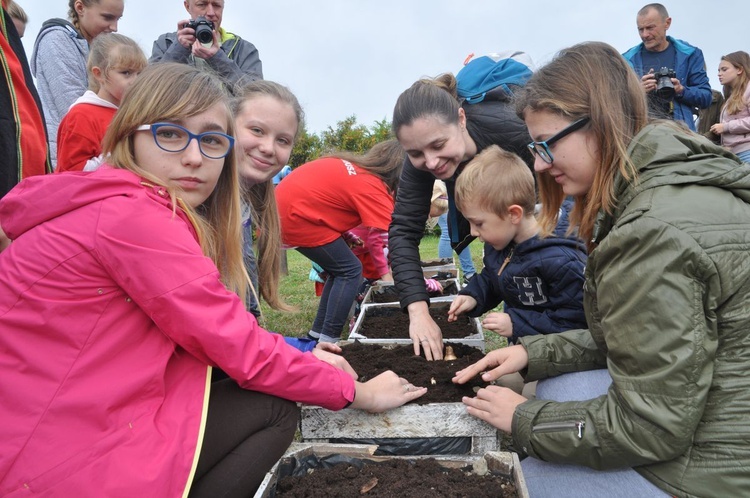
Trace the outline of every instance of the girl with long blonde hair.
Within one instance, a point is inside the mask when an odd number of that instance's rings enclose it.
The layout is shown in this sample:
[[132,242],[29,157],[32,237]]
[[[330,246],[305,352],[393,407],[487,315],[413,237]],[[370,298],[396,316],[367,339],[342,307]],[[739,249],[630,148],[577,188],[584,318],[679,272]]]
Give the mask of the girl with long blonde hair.
[[742,50],[722,56],[719,66],[719,79],[723,86],[725,101],[721,114],[720,122],[711,127],[711,131],[721,136],[721,143],[740,158],[744,162],[750,162],[750,55]]
[[673,121],[648,121],[646,99],[637,77],[614,47],[598,42],[586,42],[563,50],[535,73],[517,99],[516,108],[530,131],[542,210],[540,223],[551,231],[565,196],[577,198],[570,222],[589,245],[583,297],[587,328],[519,338],[518,344],[490,352],[484,359],[458,373],[453,382],[462,383],[479,373],[486,382],[519,371],[527,381],[539,380],[534,401],[501,386],[491,385],[464,401],[469,413],[513,435],[514,445],[528,455],[521,465],[531,496],[558,497],[562,481],[567,495],[580,497],[625,494],[629,496],[740,496],[748,489],[750,470],[750,435],[745,422],[750,403],[750,310],[750,266],[745,264],[750,246],[750,165]]
[[[95,171],[30,177],[0,200],[0,224],[12,242],[0,255],[0,387],[4,401],[1,408],[0,496],[28,493],[65,496],[252,496],[267,472],[292,442],[299,419],[298,403],[316,404],[336,411],[348,406],[378,412],[401,405],[426,393],[390,371],[361,384],[354,380],[355,375],[288,346],[282,337],[263,330],[241,300],[248,282],[242,259],[240,221],[240,188],[235,155],[234,122],[227,92],[217,76],[183,64],[163,63],[147,67],[130,89],[109,128],[102,147],[108,163]],[[230,378],[211,383],[212,368],[222,369]]]

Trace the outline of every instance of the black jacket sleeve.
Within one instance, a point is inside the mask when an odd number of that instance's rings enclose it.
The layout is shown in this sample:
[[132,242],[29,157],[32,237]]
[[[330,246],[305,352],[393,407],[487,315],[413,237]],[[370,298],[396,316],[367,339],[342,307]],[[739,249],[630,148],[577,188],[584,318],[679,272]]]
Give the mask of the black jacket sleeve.
[[389,229],[389,260],[401,306],[405,307],[414,302],[430,300],[426,289],[420,260],[419,245],[425,230],[425,225],[429,215],[430,201],[435,178],[432,174],[418,170],[406,159],[401,173],[392,220]]

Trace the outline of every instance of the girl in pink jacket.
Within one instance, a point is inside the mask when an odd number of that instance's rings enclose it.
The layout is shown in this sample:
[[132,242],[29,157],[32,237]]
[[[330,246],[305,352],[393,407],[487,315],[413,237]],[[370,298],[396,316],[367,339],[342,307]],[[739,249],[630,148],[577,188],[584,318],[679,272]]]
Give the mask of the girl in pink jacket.
[[[130,89],[107,132],[102,149],[110,162],[95,172],[35,177],[25,180],[0,201],[0,225],[13,242],[0,255],[0,442],[0,496],[250,496],[293,438],[298,418],[297,401],[336,410],[348,406],[377,412],[396,407],[425,393],[389,371],[365,383],[356,383],[349,374],[287,345],[281,336],[265,332],[242,304],[247,281],[241,257],[239,184],[233,148],[234,125],[225,91],[216,76],[185,65],[164,63],[148,67]],[[212,366],[220,368],[232,378],[211,384]]]
[[744,162],[750,162],[750,54],[743,51],[738,51],[722,56],[719,67],[718,76],[723,86],[725,101],[721,114],[720,123],[715,124],[711,127],[711,131],[721,136],[721,143]]

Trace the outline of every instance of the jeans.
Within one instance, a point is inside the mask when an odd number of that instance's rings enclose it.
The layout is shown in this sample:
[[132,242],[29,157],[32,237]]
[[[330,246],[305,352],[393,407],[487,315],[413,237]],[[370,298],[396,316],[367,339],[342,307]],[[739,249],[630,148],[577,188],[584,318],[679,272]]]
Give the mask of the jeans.
[[[668,495],[632,469],[604,470],[596,470],[581,466],[546,462],[528,456],[521,463],[522,471],[530,496],[536,498],[590,498],[606,496],[610,498],[636,498],[667,497]],[[582,401],[606,394],[611,381],[607,369],[572,373],[538,381],[535,398],[557,401]]]
[[358,289],[362,280],[362,266],[360,261],[353,253],[343,238],[339,237],[331,243],[316,247],[298,247],[297,251],[320,266],[328,275],[322,293],[316,317],[311,330],[320,334],[320,340],[324,342],[333,342],[338,341],[356,298]]
[[[453,253],[448,228],[447,217],[447,213],[439,216],[438,223],[441,232],[438,247],[438,258],[445,258],[452,257]],[[465,278],[469,278],[476,273],[472,258],[470,249],[467,246],[459,255],[459,262],[461,271]]]
[[750,163],[750,150],[745,150],[747,151],[740,152],[736,154],[740,159],[743,163]]

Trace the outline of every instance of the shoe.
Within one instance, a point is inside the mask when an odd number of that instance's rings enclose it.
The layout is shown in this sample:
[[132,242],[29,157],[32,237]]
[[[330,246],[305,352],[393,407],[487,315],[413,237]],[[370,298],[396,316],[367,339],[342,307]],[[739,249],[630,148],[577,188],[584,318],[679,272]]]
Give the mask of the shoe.
[[468,284],[471,279],[476,274],[474,273],[473,273],[469,275],[464,275],[462,281],[463,285],[464,285]]
[[310,330],[307,334],[306,338],[309,339],[317,341],[320,339],[320,338],[321,333]]

